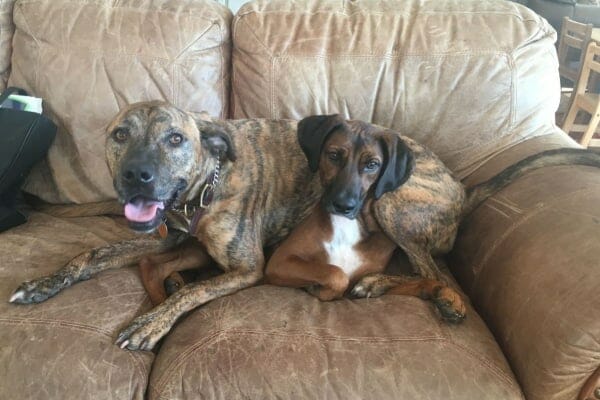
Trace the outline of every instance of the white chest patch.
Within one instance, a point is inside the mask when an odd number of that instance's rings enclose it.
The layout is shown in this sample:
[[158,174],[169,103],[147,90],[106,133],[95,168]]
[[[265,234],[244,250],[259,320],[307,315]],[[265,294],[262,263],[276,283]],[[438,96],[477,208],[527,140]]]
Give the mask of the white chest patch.
[[361,266],[362,260],[360,256],[352,247],[360,241],[361,235],[359,225],[356,219],[352,220],[341,216],[334,215],[330,215],[333,234],[330,242],[324,242],[324,247],[328,255],[328,259],[329,264],[335,265],[341,268],[347,275],[351,275],[355,270]]

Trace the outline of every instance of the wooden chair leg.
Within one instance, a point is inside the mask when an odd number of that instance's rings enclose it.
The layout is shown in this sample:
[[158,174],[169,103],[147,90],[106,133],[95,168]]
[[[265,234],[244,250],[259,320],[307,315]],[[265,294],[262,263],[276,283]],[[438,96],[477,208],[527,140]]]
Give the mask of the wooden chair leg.
[[573,99],[567,115],[563,123],[562,130],[569,134],[572,129],[577,115],[579,110],[576,104],[576,99]]
[[583,134],[583,135],[580,142],[581,145],[587,148],[595,132],[600,121],[600,113],[597,113],[592,116],[590,120],[587,128]]

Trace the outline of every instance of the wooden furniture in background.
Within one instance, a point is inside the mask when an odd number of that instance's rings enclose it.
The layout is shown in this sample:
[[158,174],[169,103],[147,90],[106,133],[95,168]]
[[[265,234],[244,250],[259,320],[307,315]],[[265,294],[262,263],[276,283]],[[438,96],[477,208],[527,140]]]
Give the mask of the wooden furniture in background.
[[585,52],[587,46],[591,39],[593,31],[593,25],[580,23],[572,20],[565,15],[559,39],[558,53],[559,65],[559,72],[561,80],[567,80],[572,82],[572,86],[567,86],[571,88],[576,86]]
[[[588,86],[593,79],[590,79],[593,74],[600,74],[600,62],[597,57],[600,57],[600,47],[595,41],[591,41],[587,48],[581,69],[581,73],[576,86],[575,90],[572,95],[572,99],[570,107],[562,128],[566,133],[575,132],[584,132],[579,143],[584,147],[600,145],[600,139],[592,139],[600,121],[600,95],[592,91],[588,90]],[[575,125],[575,120],[579,111],[585,111],[591,115],[590,119],[587,125]]]

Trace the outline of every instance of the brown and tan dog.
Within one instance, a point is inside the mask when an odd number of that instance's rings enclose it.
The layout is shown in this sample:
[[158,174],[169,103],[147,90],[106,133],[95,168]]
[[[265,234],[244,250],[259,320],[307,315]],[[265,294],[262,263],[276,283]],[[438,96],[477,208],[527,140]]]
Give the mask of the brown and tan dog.
[[[384,294],[410,295],[433,300],[444,319],[457,323],[464,318],[466,310],[460,295],[439,280],[382,274],[398,245],[383,232],[375,216],[376,200],[380,199],[387,187],[399,187],[412,177],[423,185],[427,176],[448,176],[447,172],[440,163],[413,142],[408,143],[392,131],[379,129],[361,121],[343,121],[336,117],[308,117],[300,122],[298,130],[299,141],[314,172],[317,167],[324,195],[309,217],[297,226],[286,240],[277,247],[267,263],[265,274],[267,282],[282,286],[306,288],[321,300],[330,300],[342,297],[349,287],[353,287],[352,293],[358,297],[370,297]],[[460,206],[462,190],[456,188],[456,207]],[[423,174],[424,170],[433,173],[429,175]],[[413,159],[416,150],[418,159]]]
[[[225,273],[207,280],[188,284],[149,312],[137,318],[118,335],[117,344],[128,349],[149,350],[165,335],[180,316],[198,306],[214,299],[253,285],[262,279],[265,260],[262,249],[283,239],[298,220],[304,218],[320,195],[318,180],[309,170],[296,138],[297,121],[252,120],[216,121],[203,114],[196,120],[192,115],[163,102],[151,102],[131,105],[118,114],[108,129],[106,154],[116,190],[131,228],[139,232],[165,231],[161,224],[166,218],[169,229],[165,239],[148,235],[86,252],[76,257],[54,274],[22,283],[12,295],[10,302],[24,304],[41,302],[76,282],[89,278],[103,270],[135,264],[145,257],[167,275],[174,270],[201,267],[215,262]],[[91,206],[96,212],[100,207]]]
[[[118,335],[117,344],[128,349],[151,350],[182,315],[204,303],[255,284],[262,279],[265,260],[263,249],[284,239],[298,222],[306,218],[322,194],[319,178],[310,171],[317,169],[317,159],[309,160],[310,170],[297,141],[297,129],[302,137],[312,132],[318,140],[304,142],[315,150],[304,149],[307,154],[320,154],[320,145],[334,128],[365,125],[346,124],[337,116],[314,117],[303,121],[299,129],[295,121],[277,120],[253,120],[219,121],[202,114],[199,119],[164,102],[149,102],[131,105],[118,114],[108,129],[106,154],[116,190],[131,228],[139,232],[162,232],[164,239],[148,235],[82,253],[52,275],[21,283],[9,300],[14,303],[27,304],[41,302],[79,281],[87,279],[104,270],[138,263],[144,257],[160,264],[163,273],[216,263],[225,273],[207,280],[189,283],[153,309],[137,318]],[[373,135],[382,137],[385,169],[375,189],[375,201],[371,212],[384,233],[406,252],[413,267],[425,277],[435,279],[438,275],[431,254],[447,252],[452,246],[460,217],[515,177],[532,168],[570,163],[600,165],[600,157],[571,151],[545,154],[527,159],[474,189],[465,199],[464,190],[433,154],[414,142],[386,129],[372,126]],[[363,291],[374,295],[388,284],[388,276],[377,277],[359,282]],[[413,169],[405,183],[403,169],[409,168],[408,158],[413,160]],[[90,205],[92,214],[102,210],[102,206]],[[409,157],[400,150],[403,144],[409,149]],[[347,207],[362,209],[361,203]]]

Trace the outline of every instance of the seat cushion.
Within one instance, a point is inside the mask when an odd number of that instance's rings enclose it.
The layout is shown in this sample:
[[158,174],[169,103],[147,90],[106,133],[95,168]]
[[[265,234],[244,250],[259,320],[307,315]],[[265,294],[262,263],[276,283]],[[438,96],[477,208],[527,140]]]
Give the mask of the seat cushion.
[[149,390],[149,399],[186,399],[195,398],[228,399],[246,398],[251,399],[323,398],[332,399],[522,399],[520,390],[503,356],[490,333],[471,307],[466,322],[458,326],[442,323],[430,303],[413,297],[401,296],[384,296],[380,298],[323,302],[301,290],[264,285],[248,289],[214,301],[188,315],[168,336],[155,360]]
[[43,98],[45,111],[58,125],[58,133],[45,163],[34,169],[26,185],[26,190],[50,202],[72,202],[83,203],[116,197],[105,161],[104,149],[107,125],[120,109],[131,102],[164,99],[188,111],[208,111],[212,116],[225,117],[228,109],[229,75],[229,29],[231,13],[226,7],[210,0],[125,0],[121,1],[57,0],[26,0],[17,2],[14,11],[15,33],[13,42],[12,67],[9,84],[22,87],[34,95]]
[[28,223],[0,234],[0,310],[0,399],[144,399],[150,367],[154,357],[152,353],[124,351],[114,344],[118,331],[138,314],[149,308],[150,304],[134,268],[106,272],[69,288],[43,303],[36,305],[12,305],[7,300],[20,282],[51,273],[82,251],[128,238],[131,234],[127,226],[107,217],[61,219],[34,212]]

